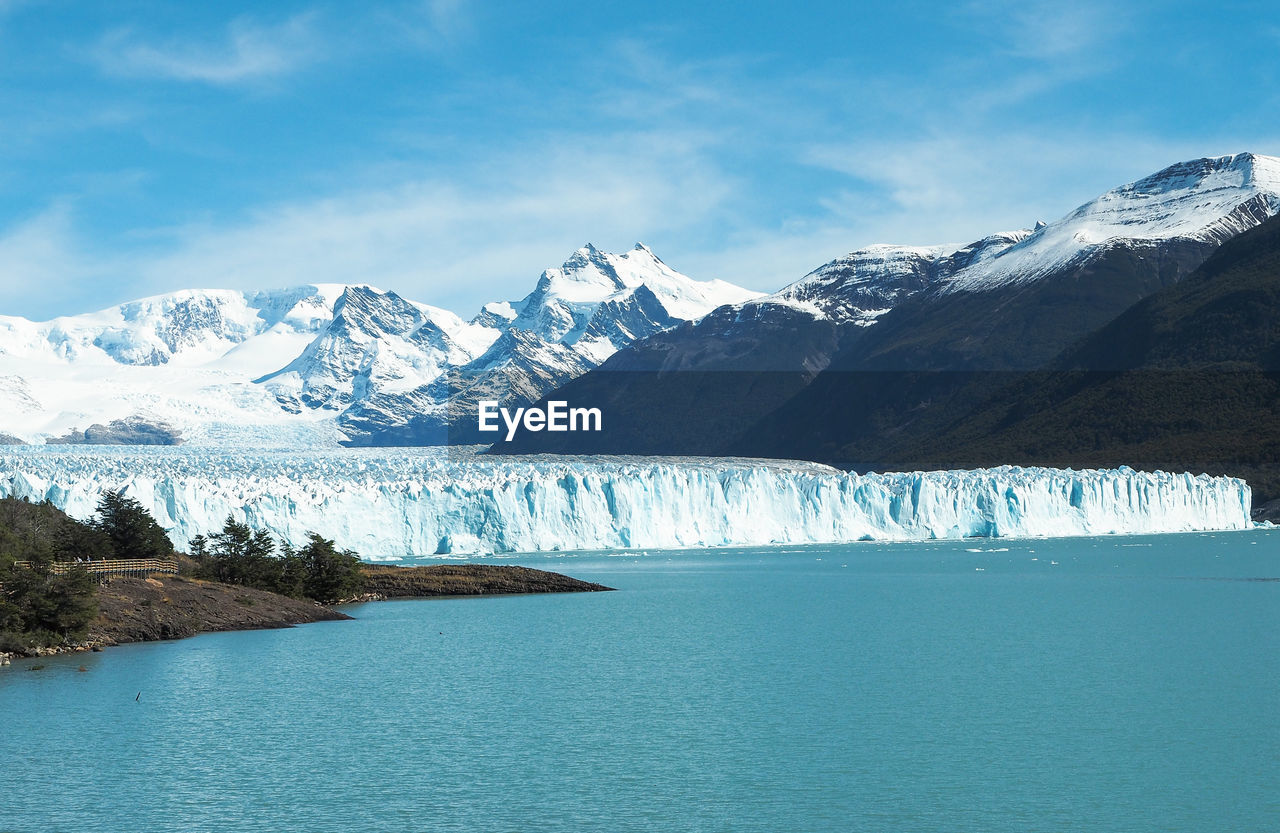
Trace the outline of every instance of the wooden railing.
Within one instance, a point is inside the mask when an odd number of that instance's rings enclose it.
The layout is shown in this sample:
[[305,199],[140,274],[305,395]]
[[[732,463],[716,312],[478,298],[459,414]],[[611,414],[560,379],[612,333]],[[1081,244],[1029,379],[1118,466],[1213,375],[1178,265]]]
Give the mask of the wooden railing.
[[[55,575],[65,574],[75,567],[82,567],[89,573],[100,577],[149,575],[157,573],[178,574],[178,565],[174,562],[155,559],[115,559],[111,560],[81,561],[77,562],[54,562],[49,565],[49,571]],[[16,562],[18,566],[29,566],[29,562]]]

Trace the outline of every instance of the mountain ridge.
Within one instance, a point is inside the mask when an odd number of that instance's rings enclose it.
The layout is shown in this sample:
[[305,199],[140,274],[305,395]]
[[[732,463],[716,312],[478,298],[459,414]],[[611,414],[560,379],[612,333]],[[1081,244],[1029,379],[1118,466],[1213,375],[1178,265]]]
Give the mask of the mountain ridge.
[[[486,378],[490,392],[535,397],[552,385],[584,372],[633,340],[718,306],[757,295],[723,281],[698,282],[670,268],[642,244],[619,256],[586,245],[557,268],[544,271],[534,290],[521,301],[487,303],[470,322],[448,311],[363,284],[322,284],[267,291],[184,290],[127,302],[99,311],[40,322],[0,315],[0,432],[30,443],[45,440],[124,442],[153,435],[145,426],[163,427],[164,436],[205,444],[316,445],[443,442],[442,423],[406,429],[433,412],[441,413],[449,391],[439,384],[451,372],[464,370],[472,385]],[[525,349],[523,357],[502,350]]]
[[[1021,372],[1045,366],[1077,339],[1201,266],[1224,242],[1280,213],[1280,159],[1248,153],[1186,161],[1106,192],[1055,221],[984,237],[965,245],[863,247],[824,264],[772,294],[760,295],[721,281],[696,281],[672,269],[643,244],[616,255],[587,244],[541,275],[524,299],[488,302],[470,319],[363,284],[323,284],[270,291],[186,290],[40,323],[0,315],[0,433],[19,440],[119,441],[156,434],[205,445],[416,445],[488,439],[450,429],[469,420],[481,398],[525,404],[547,397],[606,400],[647,444],[627,446],[625,431],[610,438],[572,438],[597,443],[590,451],[776,454],[835,447],[838,438],[809,436],[786,442],[751,431],[753,426],[798,424],[787,413],[852,408],[848,431],[915,424],[920,406],[961,395],[977,401],[992,392],[957,389],[946,374]],[[559,450],[566,438],[543,434],[527,450]],[[683,436],[679,449],[661,447],[664,432]],[[687,374],[669,390],[675,372]]]
[[[1085,334],[1094,331],[1137,302],[1190,274],[1238,230],[1254,227],[1280,212],[1280,159],[1247,153],[1184,162],[1107,192],[1052,223],[992,236],[944,254],[946,247],[871,247],[827,264],[781,292],[726,309],[637,342],[553,394],[558,399],[615,406],[610,436],[522,435],[503,452],[690,453],[689,442],[712,444],[701,452],[815,460],[849,466],[878,465],[873,446],[886,436],[939,429],[927,415],[981,402],[1003,384],[1003,376],[1041,368]],[[818,301],[805,294],[841,269],[841,262],[879,269],[903,291],[850,313],[840,303],[862,284],[856,270],[831,283]],[[982,270],[1039,253],[1044,260],[1015,281]],[[840,454],[851,437],[864,437],[868,457]],[[703,398],[701,406],[680,406],[689,395]],[[1069,254],[1056,242],[1063,238],[1075,241]],[[777,321],[772,331],[754,322]],[[847,313],[835,322],[831,310]]]

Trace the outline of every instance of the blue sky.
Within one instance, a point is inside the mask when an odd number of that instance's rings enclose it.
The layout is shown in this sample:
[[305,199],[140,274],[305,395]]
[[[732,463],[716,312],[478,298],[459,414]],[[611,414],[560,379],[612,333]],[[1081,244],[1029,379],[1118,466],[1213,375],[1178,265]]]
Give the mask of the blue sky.
[[612,251],[643,241],[681,272],[771,291],[850,249],[869,244],[960,242],[1062,215],[1091,196],[1183,159],[1249,150],[1280,155],[1280,14],[1265,2],[1187,3],[1016,2],[766,3],[485,2],[481,0],[237,3],[0,1],[0,313],[43,318],[186,287],[266,288],[321,281],[369,283],[469,315],[485,300],[522,297],[540,274],[588,241]]

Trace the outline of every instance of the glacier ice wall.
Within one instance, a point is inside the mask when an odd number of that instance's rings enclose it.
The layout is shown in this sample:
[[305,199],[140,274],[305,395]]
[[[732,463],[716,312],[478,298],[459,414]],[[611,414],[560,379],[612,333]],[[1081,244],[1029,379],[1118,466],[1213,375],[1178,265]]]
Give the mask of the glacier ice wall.
[[1249,527],[1250,489],[1241,479],[1119,469],[1082,471],[1009,467],[980,470],[856,475],[814,464],[701,458],[466,457],[436,449],[387,449],[308,452],[138,448],[54,449],[29,447],[0,451],[0,494],[49,500],[78,518],[89,518],[104,490],[120,489],[146,506],[180,547],[194,536],[219,530],[228,514],[297,544],[312,530],[375,560],[414,556],[621,548],[673,548],[979,537],[1043,537],[1241,529]]

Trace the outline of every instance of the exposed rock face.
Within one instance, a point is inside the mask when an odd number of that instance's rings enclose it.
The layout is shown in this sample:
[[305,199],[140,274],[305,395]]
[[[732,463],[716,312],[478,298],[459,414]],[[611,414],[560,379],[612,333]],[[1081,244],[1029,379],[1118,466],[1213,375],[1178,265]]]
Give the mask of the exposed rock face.
[[105,425],[95,424],[81,432],[71,432],[61,437],[48,439],[47,444],[137,445],[178,445],[182,443],[181,435],[170,426],[162,422],[151,422],[141,417],[130,417],[125,419],[115,420]]

